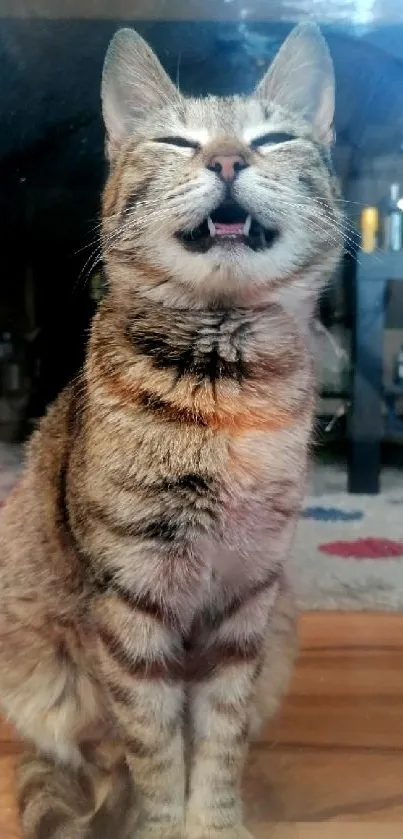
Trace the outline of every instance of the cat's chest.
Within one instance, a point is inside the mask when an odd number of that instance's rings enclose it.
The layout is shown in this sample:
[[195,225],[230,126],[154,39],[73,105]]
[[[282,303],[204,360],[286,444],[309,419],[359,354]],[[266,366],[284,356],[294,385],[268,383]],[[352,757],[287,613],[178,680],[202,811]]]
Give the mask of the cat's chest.
[[204,548],[212,574],[226,584],[236,585],[261,574],[262,569],[281,560],[288,545],[299,510],[303,490],[306,460],[307,433],[293,433],[292,429],[284,429],[274,434],[256,433],[235,438],[229,443],[226,469],[222,476],[220,499],[217,509],[217,527],[204,542]]

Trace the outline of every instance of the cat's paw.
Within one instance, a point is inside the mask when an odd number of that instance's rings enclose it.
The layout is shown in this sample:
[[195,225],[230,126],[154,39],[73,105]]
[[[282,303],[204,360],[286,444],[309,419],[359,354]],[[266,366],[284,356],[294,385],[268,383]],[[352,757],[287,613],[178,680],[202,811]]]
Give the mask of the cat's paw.
[[199,826],[192,828],[190,825],[186,830],[186,839],[254,839],[253,835],[242,825],[234,827],[221,829],[203,828]]
[[135,830],[131,835],[129,839],[184,839],[184,833],[179,828],[175,828],[165,825],[164,826],[160,825],[157,826],[153,825],[145,825]]
[[[217,839],[220,837],[220,839],[255,839],[252,835],[244,826],[240,825],[240,826],[235,828],[217,832]],[[213,833],[210,838],[214,839]]]
[[[129,825],[127,830],[124,834],[123,839],[185,839],[185,832],[183,824],[159,822],[149,821],[148,820]],[[110,837],[110,839],[115,839],[115,837]]]

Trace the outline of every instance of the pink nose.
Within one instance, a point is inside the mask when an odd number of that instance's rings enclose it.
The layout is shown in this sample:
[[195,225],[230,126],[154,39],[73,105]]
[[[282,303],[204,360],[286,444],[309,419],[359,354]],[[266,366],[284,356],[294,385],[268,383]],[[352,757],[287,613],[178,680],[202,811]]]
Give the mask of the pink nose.
[[225,182],[232,182],[243,169],[247,168],[248,164],[241,154],[230,154],[221,154],[213,155],[207,165],[208,169],[214,172]]

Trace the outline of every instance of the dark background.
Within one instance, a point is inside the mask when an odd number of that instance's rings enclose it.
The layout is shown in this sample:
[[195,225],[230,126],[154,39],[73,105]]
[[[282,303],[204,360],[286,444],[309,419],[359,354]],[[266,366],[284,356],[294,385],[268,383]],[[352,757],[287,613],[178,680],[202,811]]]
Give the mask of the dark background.
[[[82,362],[87,327],[94,308],[89,292],[88,277],[94,264],[95,241],[92,247],[84,247],[96,238],[96,225],[99,219],[99,197],[105,175],[103,126],[101,122],[99,93],[102,65],[108,42],[118,27],[132,24],[121,20],[49,20],[35,18],[0,20],[0,185],[1,243],[0,332],[6,329],[27,346],[27,364],[39,371],[29,399],[27,413],[37,417]],[[347,206],[352,217],[358,216],[360,201],[368,201],[364,185],[360,193],[361,174],[377,155],[399,155],[403,141],[403,27],[377,28],[367,32],[324,27],[335,66],[337,84],[336,141],[333,160],[346,194],[354,194],[354,202]],[[153,47],[165,68],[185,93],[202,94],[209,92],[223,94],[251,90],[291,28],[291,24],[218,22],[140,22],[135,25]],[[330,317],[331,305],[323,302],[323,317]],[[346,318],[351,317],[351,304],[346,296]]]

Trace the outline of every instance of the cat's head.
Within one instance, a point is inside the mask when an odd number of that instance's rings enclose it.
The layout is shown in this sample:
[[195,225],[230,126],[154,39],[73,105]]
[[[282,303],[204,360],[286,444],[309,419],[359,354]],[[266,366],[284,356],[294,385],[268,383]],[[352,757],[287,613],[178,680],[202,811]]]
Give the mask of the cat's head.
[[229,296],[240,300],[261,299],[276,287],[294,284],[296,290],[313,292],[336,262],[340,247],[340,218],[329,160],[334,110],[334,76],[330,55],[318,28],[307,23],[294,29],[252,96],[190,98],[182,96],[165,73],[151,49],[137,33],[127,28],[118,32],[110,44],[104,65],[102,95],[110,170],[105,190],[103,212],[104,254],[113,283],[115,274],[125,285],[140,282],[142,290],[167,301],[187,299],[204,302]]

